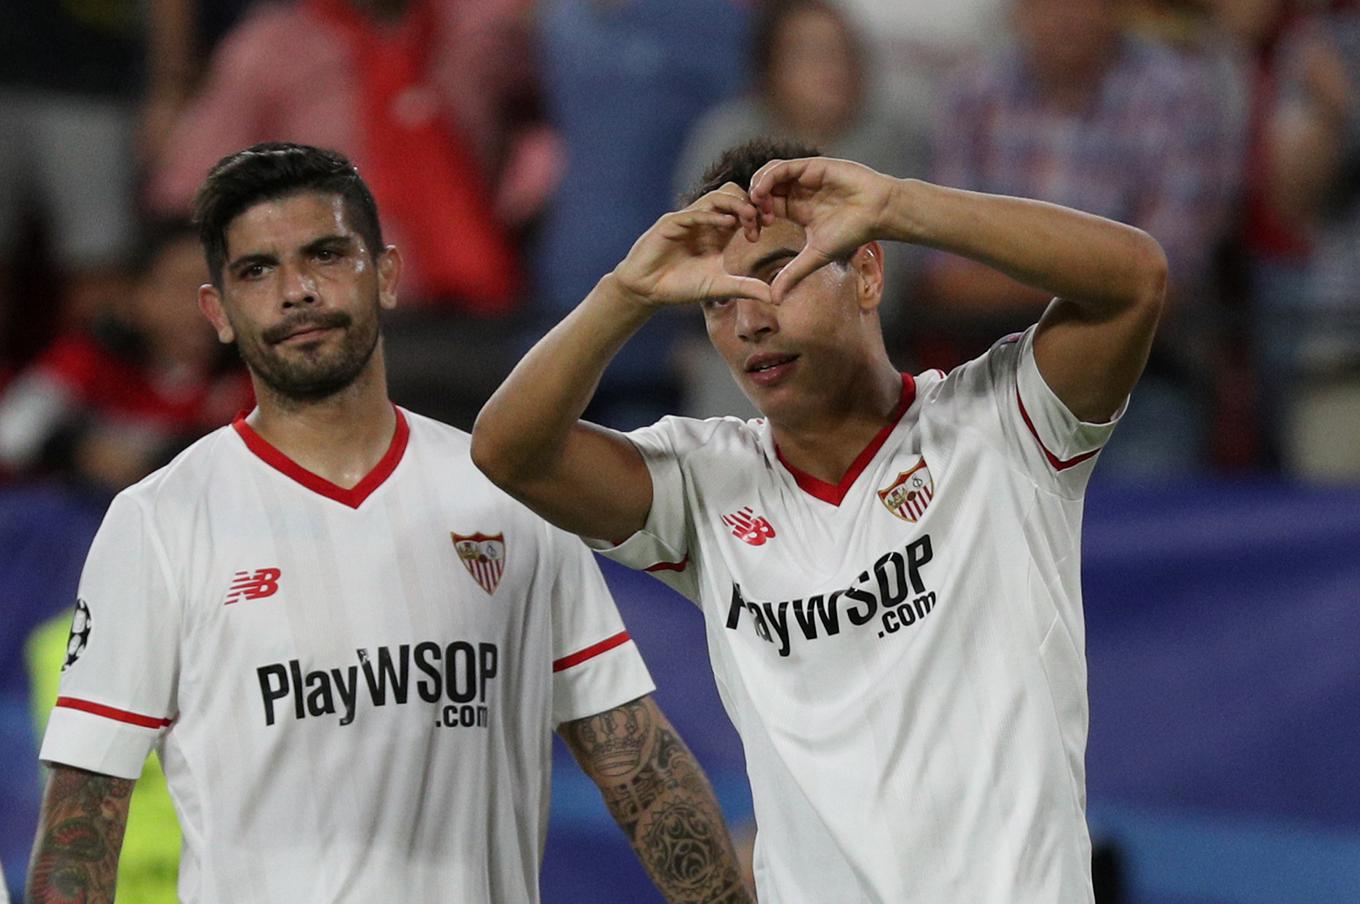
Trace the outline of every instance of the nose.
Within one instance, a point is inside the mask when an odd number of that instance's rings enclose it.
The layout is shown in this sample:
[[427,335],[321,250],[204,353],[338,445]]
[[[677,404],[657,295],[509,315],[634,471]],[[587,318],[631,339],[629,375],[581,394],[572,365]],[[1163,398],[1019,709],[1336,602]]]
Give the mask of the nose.
[[317,299],[317,290],[315,280],[304,268],[284,263],[280,268],[281,284],[283,307],[288,308],[296,306],[313,304]]
[[773,304],[752,299],[738,299],[734,302],[736,306],[736,329],[738,337],[744,341],[753,342],[767,334],[777,333],[779,329],[776,308]]

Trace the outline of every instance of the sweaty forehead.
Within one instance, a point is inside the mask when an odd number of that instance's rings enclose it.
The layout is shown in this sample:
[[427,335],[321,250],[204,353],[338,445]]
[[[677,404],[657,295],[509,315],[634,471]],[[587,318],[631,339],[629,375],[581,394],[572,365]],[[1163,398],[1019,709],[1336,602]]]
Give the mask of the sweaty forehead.
[[323,235],[350,235],[353,231],[348,223],[343,199],[337,194],[314,192],[303,192],[257,202],[232,219],[225,232],[229,259],[240,254],[257,252],[267,247],[277,249],[297,247]]
[[728,272],[737,275],[751,275],[773,256],[782,251],[795,253],[803,248],[806,239],[803,227],[788,219],[776,218],[774,222],[762,228],[759,239],[753,243],[747,240],[743,232],[739,231],[732,237],[724,251],[724,266]]

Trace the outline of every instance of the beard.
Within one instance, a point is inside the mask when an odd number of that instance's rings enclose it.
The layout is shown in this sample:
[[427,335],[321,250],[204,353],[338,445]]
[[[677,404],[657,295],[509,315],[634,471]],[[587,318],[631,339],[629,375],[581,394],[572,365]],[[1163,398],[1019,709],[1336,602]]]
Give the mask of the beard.
[[[237,351],[252,373],[281,398],[299,402],[314,402],[330,397],[350,386],[365,369],[377,346],[380,334],[376,313],[357,322],[343,311],[313,312],[304,311],[250,338],[238,331]],[[338,345],[324,341],[311,348],[281,348],[279,344],[290,335],[305,328],[334,328],[342,331]]]

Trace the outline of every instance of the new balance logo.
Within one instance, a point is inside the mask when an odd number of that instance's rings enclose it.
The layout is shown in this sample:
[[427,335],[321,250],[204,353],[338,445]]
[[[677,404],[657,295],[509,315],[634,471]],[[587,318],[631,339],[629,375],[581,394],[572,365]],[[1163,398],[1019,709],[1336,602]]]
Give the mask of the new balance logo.
[[223,605],[229,605],[238,602],[266,598],[272,596],[278,591],[281,572],[279,568],[260,568],[252,572],[247,570],[239,571],[234,574],[232,582]]
[[730,528],[733,536],[751,546],[759,546],[776,536],[776,531],[765,517],[756,515],[748,505],[736,513],[722,516],[722,522]]

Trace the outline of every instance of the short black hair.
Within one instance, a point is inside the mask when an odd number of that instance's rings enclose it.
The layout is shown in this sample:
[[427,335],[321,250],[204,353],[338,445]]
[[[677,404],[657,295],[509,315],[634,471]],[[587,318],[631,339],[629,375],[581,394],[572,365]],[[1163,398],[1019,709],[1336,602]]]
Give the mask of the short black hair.
[[704,172],[699,184],[681,198],[682,205],[686,206],[730,181],[748,189],[752,178],[759,169],[772,160],[784,160],[820,156],[819,149],[794,141],[767,137],[760,137],[729,148]]
[[349,225],[358,233],[371,255],[376,257],[384,247],[377,206],[372,194],[352,163],[337,151],[288,142],[263,142],[224,157],[210,171],[195,198],[193,219],[198,228],[211,279],[220,288],[227,255],[226,231],[233,220],[255,204],[304,192],[335,194],[342,198]]

